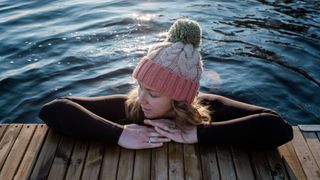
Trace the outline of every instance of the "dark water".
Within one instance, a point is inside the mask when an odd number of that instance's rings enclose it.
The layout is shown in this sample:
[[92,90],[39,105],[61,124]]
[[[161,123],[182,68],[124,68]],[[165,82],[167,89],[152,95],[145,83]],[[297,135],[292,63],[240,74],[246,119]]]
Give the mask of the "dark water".
[[199,21],[203,29],[203,42],[200,50],[204,60],[205,70],[201,83],[201,91],[220,94],[236,99],[274,109],[284,116],[292,124],[301,124],[320,123],[320,15],[320,0],[302,1],[266,1],[258,0],[242,1],[230,0],[194,1],[182,0],[173,2],[169,1],[134,0],[130,1],[106,0],[97,1],[81,0],[56,1],[34,0],[25,1],[5,0],[0,3],[0,123],[37,123],[42,121],[36,116],[41,105],[55,98],[63,96],[94,96],[128,92],[133,83],[130,74],[140,58],[145,54],[149,46],[164,39],[164,33],[176,19],[186,17]]

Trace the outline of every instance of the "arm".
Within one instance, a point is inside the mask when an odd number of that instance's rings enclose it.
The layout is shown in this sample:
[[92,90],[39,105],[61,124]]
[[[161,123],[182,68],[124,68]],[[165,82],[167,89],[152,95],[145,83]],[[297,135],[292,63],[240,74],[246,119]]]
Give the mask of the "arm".
[[[86,138],[100,140],[116,144],[123,130],[123,126],[116,122],[125,119],[124,103],[126,99],[126,96],[103,96],[105,97],[87,98],[76,98],[78,97],[60,98],[55,100],[44,105],[40,111],[39,116],[48,126],[54,130],[66,135],[74,136],[82,138]],[[108,119],[114,119],[112,121]]]
[[199,143],[220,143],[237,145],[249,147],[260,148],[270,148],[279,146],[291,140],[293,137],[292,127],[285,121],[279,116],[272,114],[264,113],[256,114],[222,122],[214,122],[209,125],[201,125],[197,126],[197,135]]
[[202,94],[201,98],[209,107],[213,111],[212,116],[213,122],[209,125],[199,125],[197,128],[197,135],[199,143],[226,143],[246,146],[260,148],[276,147],[290,141],[293,137],[292,127],[275,112],[269,109],[240,102],[222,96],[206,94]]
[[[289,141],[293,138],[292,127],[276,113],[273,111],[260,107],[251,105],[228,99],[221,96],[212,95],[206,101],[214,111],[212,118],[214,122],[208,125],[189,126],[187,131],[181,131],[180,129],[170,128],[176,126],[172,120],[163,119],[148,121],[150,120],[145,120],[146,124],[154,126],[157,132],[171,139],[176,142],[185,143],[193,143],[197,142],[201,143],[224,144],[240,145],[241,146],[257,148],[270,148],[279,146]],[[219,117],[219,121],[215,122],[217,117]]]
[[125,106],[126,96],[122,95],[114,95],[112,96],[90,97],[74,97],[60,98],[46,104],[42,108],[39,115],[42,120],[52,129],[62,134],[82,138],[97,140],[117,144],[125,148],[132,149],[136,149],[153,148],[162,146],[164,142],[170,141],[170,139],[163,137],[154,130],[154,129],[132,123],[132,121],[126,120],[125,113]]

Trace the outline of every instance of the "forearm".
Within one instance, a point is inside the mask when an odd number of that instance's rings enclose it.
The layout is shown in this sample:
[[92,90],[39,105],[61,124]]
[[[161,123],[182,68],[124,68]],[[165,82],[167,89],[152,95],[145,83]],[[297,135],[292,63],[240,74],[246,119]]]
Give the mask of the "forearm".
[[50,128],[63,134],[72,136],[76,137],[92,139],[99,140],[112,143],[117,143],[123,129],[123,126],[114,122],[110,121],[95,114],[83,107],[78,104],[67,99],[57,99],[43,106],[39,114],[39,116]]
[[226,121],[220,122],[214,122],[209,125],[201,125],[197,127],[197,131],[198,139],[199,143],[214,143],[221,144],[219,143],[228,144],[239,145],[248,147],[261,148],[270,148],[279,146],[289,141],[293,138],[292,127],[284,120],[279,116],[274,114],[266,113],[261,113]]

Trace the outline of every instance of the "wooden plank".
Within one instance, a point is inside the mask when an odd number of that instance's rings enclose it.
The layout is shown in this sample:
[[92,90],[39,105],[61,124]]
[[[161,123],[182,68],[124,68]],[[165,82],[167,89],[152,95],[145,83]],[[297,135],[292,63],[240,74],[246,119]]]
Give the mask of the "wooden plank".
[[318,166],[319,169],[320,166],[320,142],[315,132],[303,132],[303,134],[314,158]]
[[32,180],[47,179],[48,174],[50,170],[52,163],[54,159],[55,153],[61,136],[57,133],[55,133],[50,129],[42,147],[39,155],[37,159],[34,167],[32,171],[31,175],[29,179]]
[[9,125],[1,124],[0,125],[0,143],[1,141],[1,140],[6,130]]
[[66,180],[77,180],[81,178],[81,174],[83,169],[87,151],[88,147],[88,143],[87,141],[77,140],[71,157],[70,162],[66,175]]
[[0,174],[0,179],[13,179],[15,173],[18,168],[21,161],[24,155],[32,136],[36,127],[35,125],[24,125],[21,130],[9,154],[4,165]]
[[217,145],[216,147],[218,163],[221,176],[221,179],[235,180],[236,178],[236,174],[233,164],[232,156],[230,151],[229,146],[225,145]]
[[89,148],[87,156],[85,162],[84,171],[83,169],[82,179],[87,180],[87,179],[94,180],[99,178],[100,169],[102,164],[103,157],[104,151],[104,144],[100,142],[91,142]]
[[7,130],[3,136],[3,137],[0,143],[0,172],[2,168],[11,149],[22,127],[22,125],[10,125],[7,129]]
[[134,157],[135,152],[134,150],[130,150],[123,148],[121,148],[120,155],[118,170],[117,177],[118,180],[131,180],[132,178],[133,169]]
[[[135,151],[122,149],[114,144],[114,149],[110,148],[104,150],[104,145],[100,145],[101,153],[91,153],[94,154],[100,154],[100,164],[91,170],[83,170],[83,179],[93,178],[94,179],[116,178],[121,179],[138,179],[150,177],[153,179],[171,179],[176,177],[180,170],[183,174],[179,176],[182,179],[220,179],[218,162],[223,176],[223,170],[231,167],[232,161],[225,169],[224,165],[219,163],[233,157],[234,172],[237,179],[241,179],[245,175],[238,175],[252,169],[244,167],[250,166],[250,162],[248,161],[246,151],[238,148],[231,148],[231,155],[229,149],[223,151],[223,146],[218,146],[218,161],[217,161],[215,145],[184,145],[176,143],[171,143],[161,148]],[[54,133],[44,125],[32,125],[27,128],[28,125],[0,125],[0,164],[2,168],[0,172],[0,179],[26,179],[30,174],[30,179],[46,179],[49,172],[53,175],[48,177],[61,178],[65,177],[53,172],[58,172],[57,167],[54,171],[59,154],[57,147],[60,135]],[[320,136],[320,132],[305,132],[301,133],[297,127],[294,127],[295,136],[294,140],[278,148],[278,151],[274,150],[268,151],[251,151],[251,159],[255,175],[257,179],[277,179],[319,179]],[[88,144],[79,142],[80,152],[76,157],[76,144],[72,155],[69,168],[64,164],[62,169],[67,170],[66,179],[77,179],[81,178],[81,171],[84,166],[84,161]],[[66,148],[64,145],[63,152],[68,151],[71,155],[72,146]],[[246,179],[252,179],[252,172],[251,177],[247,175]],[[261,178],[264,173],[270,174]],[[200,154],[198,155],[197,147],[199,147]],[[71,162],[79,162],[77,165]],[[280,152],[282,159],[278,156]],[[146,157],[149,157],[149,164]],[[91,159],[87,156],[86,160]],[[89,171],[93,172],[90,176]],[[150,156],[152,161],[150,165]],[[202,174],[198,173],[202,170]],[[174,170],[174,167],[179,170]],[[287,173],[283,170],[286,169]]]
[[106,144],[105,147],[104,156],[101,170],[100,177],[101,180],[108,179],[116,179],[118,166],[120,154],[120,148],[118,145],[112,144]]
[[202,179],[201,166],[200,157],[196,148],[197,146],[193,144],[184,144],[184,165],[185,179],[190,180],[198,180]]
[[254,180],[254,174],[252,170],[248,153],[248,150],[240,147],[233,147],[232,145],[231,149],[234,165],[235,166],[237,179],[242,180]]
[[282,161],[281,156],[278,151],[278,150],[274,148],[275,149],[268,150],[266,151],[267,157],[271,170],[273,177],[274,180],[288,180],[290,179],[286,171],[285,166]]
[[55,155],[52,166],[51,166],[48,177],[48,180],[53,180],[64,179],[67,169],[74,143],[74,139],[66,136],[63,136],[61,139],[57,149]]
[[203,179],[208,180],[216,180],[220,179],[220,177],[217,159],[216,151],[216,147],[213,145],[198,144],[201,160],[201,167],[202,171]]
[[294,179],[305,180],[307,179],[302,167],[302,166],[296,153],[291,142],[289,142],[277,148],[281,156],[289,176],[292,180]]
[[265,152],[261,150],[250,150],[251,162],[253,169],[253,170],[255,174],[255,178],[261,180],[272,180],[273,178],[271,173],[271,169],[265,155]]
[[142,149],[144,150],[140,150],[136,151],[134,163],[134,168],[133,179],[136,180],[146,179],[150,179],[151,175],[151,171],[150,173],[151,167],[151,150],[149,149]]
[[312,180],[313,179],[320,179],[320,174],[319,169],[305,140],[302,134],[299,130],[298,127],[293,127],[294,133],[294,138],[292,141],[293,146],[298,157],[302,165],[304,171],[308,179]]
[[48,130],[48,128],[47,126],[42,124],[37,124],[36,127],[35,133],[33,135],[30,143],[22,161],[18,170],[16,174],[14,179],[16,180],[21,179],[26,179],[28,178],[31,172],[32,168],[36,161],[37,154],[38,154],[45,137]]
[[152,149],[152,154],[151,171],[151,180],[167,180],[168,178],[168,143],[165,143],[162,147],[158,148]]
[[183,155],[183,144],[175,143],[176,142],[174,142],[168,143],[169,147],[168,146],[169,166],[169,179],[180,180],[180,179],[183,180],[184,178],[184,174]]
[[298,128],[303,132],[319,132],[320,130],[320,126],[319,124],[315,124],[311,125],[310,124],[306,125],[298,125]]

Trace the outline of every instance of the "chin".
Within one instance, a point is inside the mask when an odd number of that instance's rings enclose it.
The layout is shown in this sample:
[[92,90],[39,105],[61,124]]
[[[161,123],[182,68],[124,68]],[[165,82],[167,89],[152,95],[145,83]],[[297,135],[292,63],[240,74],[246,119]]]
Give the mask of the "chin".
[[157,117],[153,115],[144,114],[145,118],[152,119],[156,119]]
[[145,118],[152,118],[152,115],[147,115],[149,114],[144,113]]

